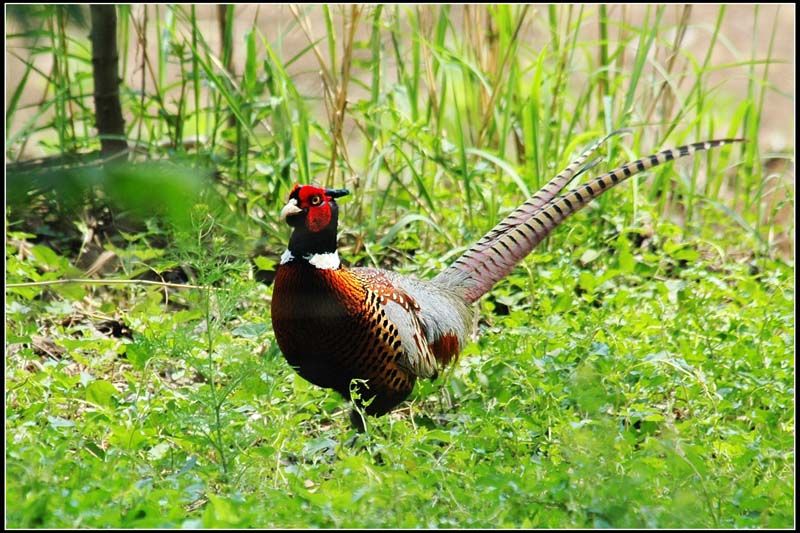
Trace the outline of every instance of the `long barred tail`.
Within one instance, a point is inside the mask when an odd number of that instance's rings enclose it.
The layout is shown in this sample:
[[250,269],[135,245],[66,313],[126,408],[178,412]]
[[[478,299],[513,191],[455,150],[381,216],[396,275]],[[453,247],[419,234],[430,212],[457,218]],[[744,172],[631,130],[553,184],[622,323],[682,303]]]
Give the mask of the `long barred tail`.
[[438,275],[434,281],[453,287],[462,288],[465,299],[470,303],[476,301],[496,283],[503,278],[555,228],[567,218],[609,189],[638,173],[680,157],[685,157],[697,152],[741,141],[745,139],[726,139],[701,142],[666,150],[629,163],[574,189],[555,197],[559,190],[570,181],[576,171],[605,139],[591,147],[566,169],[483,237],[450,266]]
[[549,202],[572,180],[588,169],[585,165],[590,156],[603,144],[610,138],[631,131],[626,129],[621,129],[610,133],[587,148],[582,154],[531,197],[507,216],[470,248],[473,253],[481,251],[492,246],[499,236],[507,232],[512,228],[524,222],[534,214],[543,206]]

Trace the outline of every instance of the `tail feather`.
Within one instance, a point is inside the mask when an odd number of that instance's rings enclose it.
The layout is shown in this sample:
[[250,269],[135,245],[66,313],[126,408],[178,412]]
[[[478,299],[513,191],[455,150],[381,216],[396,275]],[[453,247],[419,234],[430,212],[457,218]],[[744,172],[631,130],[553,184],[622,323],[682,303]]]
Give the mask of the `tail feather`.
[[[584,151],[579,157],[552,179],[524,203],[507,216],[472,246],[470,250],[479,251],[491,247],[500,236],[526,220],[555,197],[569,182],[590,168],[594,164],[584,166],[591,155],[610,138],[616,135],[629,132],[629,130],[623,129],[614,131],[597,141]],[[466,254],[461,259],[466,258]]]
[[[636,174],[674,159],[688,156],[698,151],[710,149],[728,144],[745,141],[742,139],[724,139],[696,143],[662,151],[627,164],[560,195],[554,196],[572,177],[563,177],[580,159],[585,158],[576,168],[583,164],[588,156],[599,144],[594,145],[569,167],[529,200],[505,219],[468,250],[449,267],[437,276],[435,281],[462,288],[465,299],[470,303],[476,301],[496,283],[504,277],[546,237],[559,224],[606,191]],[[549,198],[546,202],[537,204],[543,198]],[[561,181],[565,182],[554,191]]]

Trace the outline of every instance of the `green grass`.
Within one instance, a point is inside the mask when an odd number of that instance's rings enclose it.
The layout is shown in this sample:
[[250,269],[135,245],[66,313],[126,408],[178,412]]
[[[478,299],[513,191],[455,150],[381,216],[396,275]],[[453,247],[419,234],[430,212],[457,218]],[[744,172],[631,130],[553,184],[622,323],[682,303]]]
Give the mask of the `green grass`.
[[[80,10],[62,5],[19,10],[18,33],[6,35],[8,48],[24,63],[20,75],[8,81],[6,161],[24,161],[31,153],[58,158],[43,171],[29,165],[9,167],[6,233],[6,339],[6,524],[11,527],[590,527],[668,528],[791,527],[794,522],[794,245],[792,153],[768,153],[760,136],[765,107],[790,103],[770,82],[770,67],[786,58],[762,57],[742,42],[734,63],[714,63],[714,47],[730,47],[724,7],[703,25],[681,7],[673,24],[668,7],[650,7],[637,22],[627,11],[588,6],[296,7],[266,34],[252,12],[229,6],[221,45],[213,44],[198,7],[180,6],[118,9],[120,48],[129,52],[148,39],[146,53],[124,54],[123,101],[129,140],[139,148],[129,165],[104,165],[91,157],[100,145],[94,136],[90,49]],[[661,167],[608,194],[571,219],[480,302],[475,337],[446,376],[418,385],[410,401],[390,416],[369,420],[367,434],[355,436],[342,398],[302,381],[284,362],[271,331],[269,275],[286,245],[288,230],[276,218],[289,187],[296,181],[351,187],[355,194],[342,201],[341,254],[346,264],[377,265],[426,278],[436,273],[598,136],[624,126],[635,133],[612,140],[597,171],[665,147],[712,138],[746,136],[751,142]],[[719,70],[749,81],[743,101],[708,80]],[[709,45],[696,57],[685,44],[686,32],[699,30]],[[324,87],[319,101],[305,93],[303,65]],[[767,17],[776,28],[778,11],[752,7],[753,29]],[[47,283],[96,275],[90,283]],[[304,36],[302,48],[289,48],[290,35]],[[246,15],[247,32],[232,23]]]
[[[271,335],[268,289],[237,277],[214,292],[197,290],[172,293],[167,307],[161,288],[98,289],[69,286],[10,298],[7,359],[8,523],[19,526],[98,526],[471,527],[786,527],[793,522],[793,270],[781,261],[721,263],[714,249],[700,241],[680,242],[678,228],[662,223],[649,243],[639,248],[607,226],[602,250],[590,250],[575,233],[561,232],[553,252],[537,255],[481,304],[480,339],[466,348],[457,366],[445,378],[418,386],[409,407],[391,416],[370,420],[369,431],[353,444],[345,404],[336,395],[308,385],[287,367]],[[135,332],[132,339],[112,335],[97,326],[103,316],[120,317]],[[47,337],[65,352],[57,356],[26,344],[35,335]],[[210,282],[238,271],[232,264],[225,272],[214,266],[200,281]],[[9,266],[16,272],[48,253],[34,247],[32,259]],[[432,255],[417,253],[416,265],[437,265]]]

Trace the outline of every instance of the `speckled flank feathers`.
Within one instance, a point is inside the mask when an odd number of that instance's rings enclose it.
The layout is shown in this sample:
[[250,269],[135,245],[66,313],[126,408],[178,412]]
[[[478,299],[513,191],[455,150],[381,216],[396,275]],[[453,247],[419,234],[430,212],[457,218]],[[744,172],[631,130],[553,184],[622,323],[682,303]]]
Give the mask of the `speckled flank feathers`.
[[317,385],[336,390],[346,398],[350,399],[350,381],[355,378],[367,380],[369,389],[361,392],[365,400],[378,393],[377,397],[367,408],[368,414],[383,414],[405,399],[412,390],[416,377],[402,362],[406,356],[399,329],[388,317],[381,301],[386,297],[367,288],[363,279],[352,270],[338,269],[319,269],[309,264],[297,262],[284,265],[278,269],[275,282],[276,289],[272,303],[272,319],[278,343],[288,362],[306,379]]

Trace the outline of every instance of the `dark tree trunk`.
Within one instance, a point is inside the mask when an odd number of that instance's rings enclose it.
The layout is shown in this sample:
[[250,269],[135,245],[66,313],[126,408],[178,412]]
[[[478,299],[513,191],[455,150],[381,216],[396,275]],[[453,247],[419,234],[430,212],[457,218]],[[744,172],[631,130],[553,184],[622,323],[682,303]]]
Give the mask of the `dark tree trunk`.
[[117,26],[115,5],[90,5],[93,74],[95,87],[96,126],[101,140],[102,154],[108,155],[128,149],[119,94],[119,77],[118,54],[116,36]]
[[[219,24],[220,38],[220,56],[226,69],[231,76],[235,78],[235,66],[233,56],[233,48],[234,44],[233,31],[234,13],[235,7],[227,4],[219,4],[217,7],[217,12]],[[232,128],[236,126],[236,118],[232,113],[228,117],[228,126]]]

